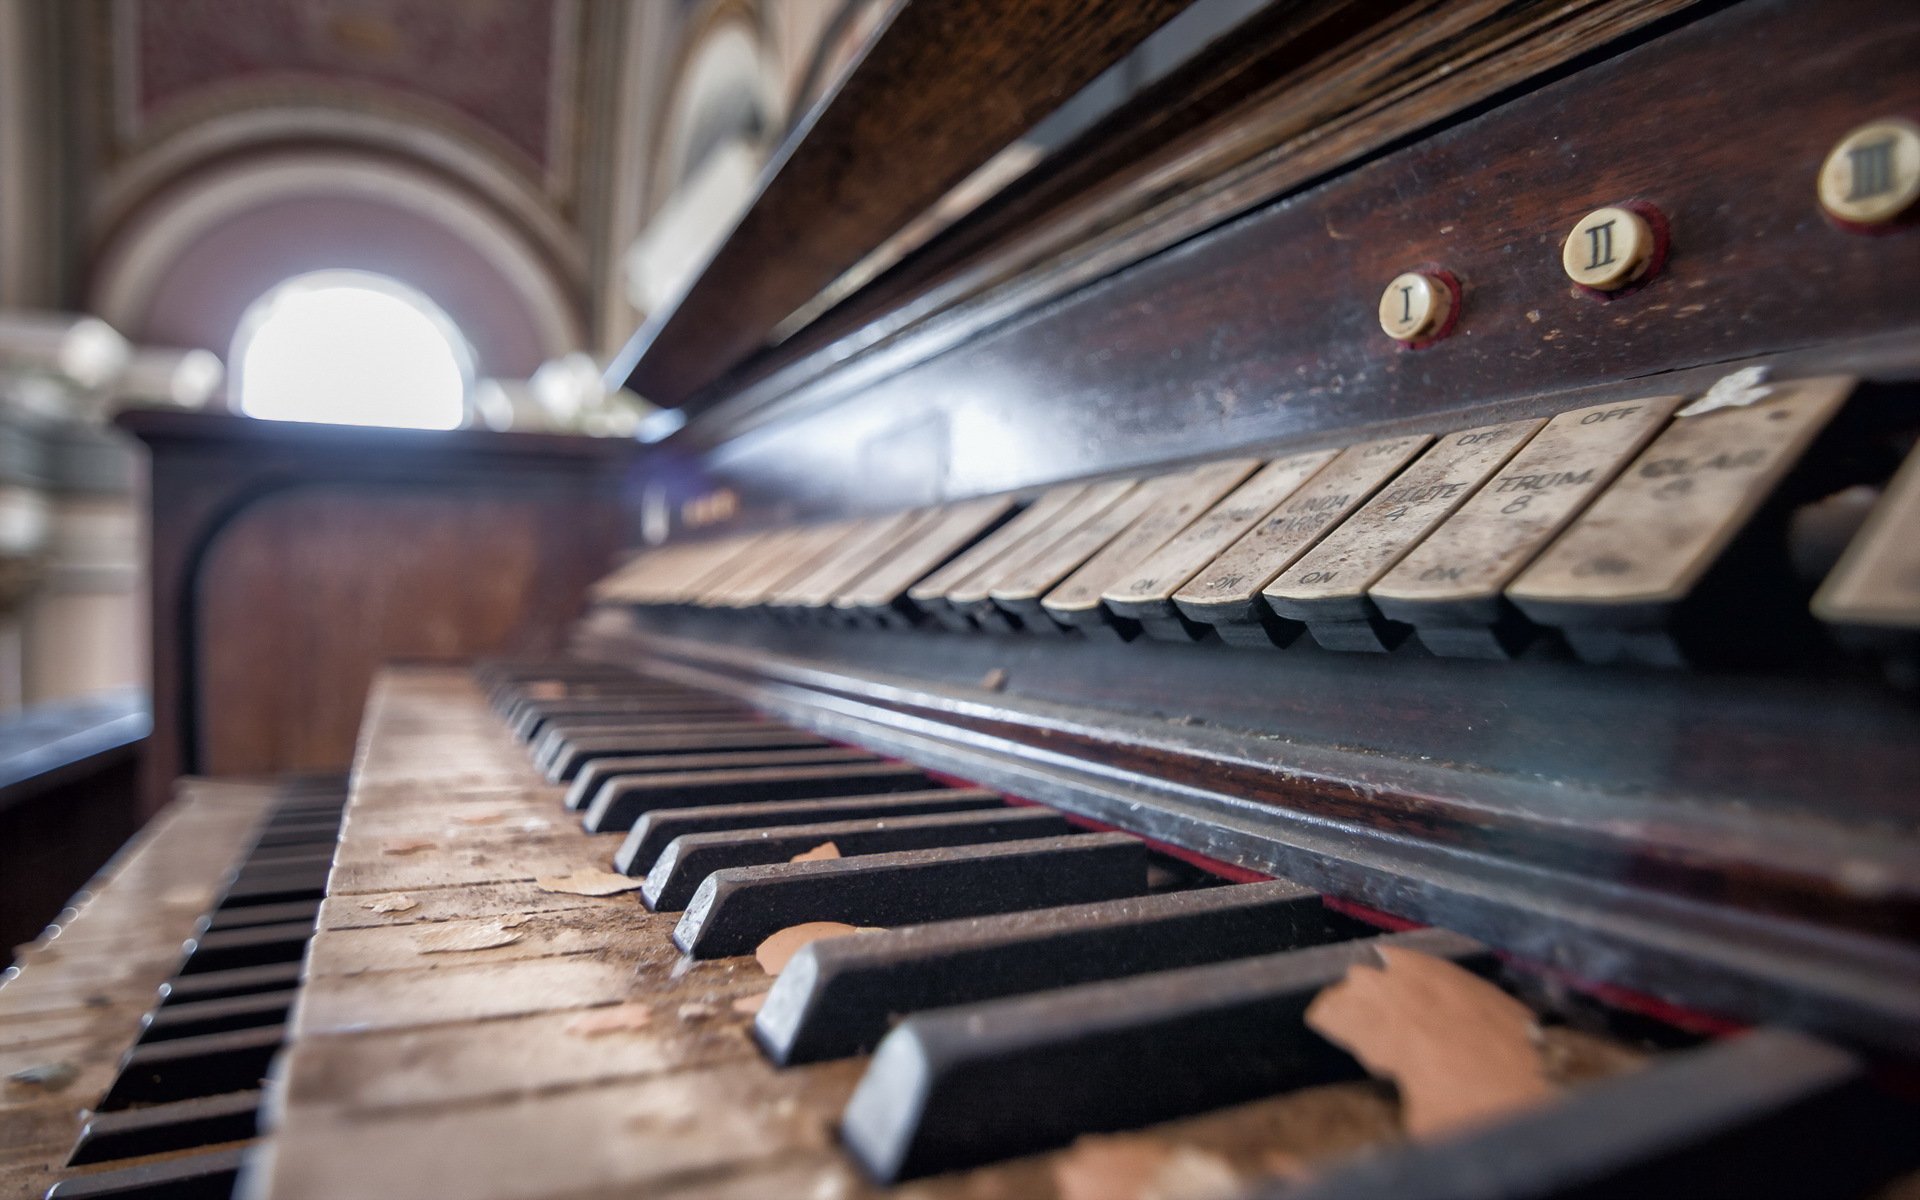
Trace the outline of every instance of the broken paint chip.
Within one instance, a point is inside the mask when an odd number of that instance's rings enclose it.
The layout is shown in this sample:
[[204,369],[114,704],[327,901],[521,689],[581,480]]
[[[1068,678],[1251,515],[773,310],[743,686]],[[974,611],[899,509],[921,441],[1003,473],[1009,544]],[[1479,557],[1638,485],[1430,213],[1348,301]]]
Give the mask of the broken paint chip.
[[1431,1138],[1490,1121],[1548,1100],[1555,1094],[1544,1074],[1533,1013],[1505,992],[1452,962],[1410,950],[1383,946],[1378,950],[1383,966],[1355,963],[1341,981],[1321,991],[1304,1017],[1310,1028],[1353,1054],[1373,1074],[1392,1080],[1399,1088],[1404,1128],[1413,1138]]
[[507,813],[497,812],[470,814],[459,814],[452,817],[453,821],[458,824],[468,826],[483,826],[497,823],[506,819]]
[[787,927],[769,936],[756,947],[755,957],[767,974],[777,976],[800,949],[815,940],[873,931],[867,928],[831,921],[815,921]]
[[363,903],[361,907],[372,912],[383,914],[393,914],[411,911],[419,907],[419,902],[408,895],[391,895],[371,902]]
[[437,927],[416,935],[413,940],[417,950],[422,954],[474,951],[502,947],[520,941],[523,935],[504,928],[499,923],[490,922],[482,925],[451,925]]
[[437,843],[427,839],[400,839],[386,841],[382,847],[382,853],[389,855],[408,855],[434,848]]
[[801,862],[839,859],[841,854],[837,844],[831,841],[827,841],[791,857],[790,862]]
[[678,1018],[683,1021],[699,1021],[706,1020],[718,1015],[718,1011],[713,1005],[702,1002],[690,1002],[680,1005],[677,1011]]
[[544,891],[585,896],[607,896],[644,887],[645,879],[592,868],[581,868],[564,875],[535,878],[535,885]]
[[1082,1137],[1056,1159],[1052,1167],[1058,1200],[1221,1200],[1242,1194],[1245,1186],[1225,1158],[1192,1146],[1172,1144],[1154,1136],[1122,1135]]
[[730,1006],[734,1013],[750,1016],[755,1015],[761,1010],[770,992],[763,991],[735,999]]
[[644,1005],[629,1003],[591,1011],[576,1018],[565,1027],[565,1032],[572,1035],[591,1038],[638,1031],[648,1026],[652,1018],[651,1010]]
[[1283,1149],[1273,1148],[1264,1151],[1259,1158],[1262,1171],[1269,1177],[1289,1182],[1303,1181],[1312,1175],[1313,1171],[1307,1160],[1295,1153]]
[[78,1078],[78,1069],[64,1060],[30,1066],[10,1073],[6,1078],[9,1083],[50,1092],[61,1092]]
[[1771,370],[1763,364],[1739,369],[1715,381],[1701,397],[1675,413],[1676,418],[1700,416],[1723,408],[1749,406],[1769,397],[1774,389],[1766,384]]

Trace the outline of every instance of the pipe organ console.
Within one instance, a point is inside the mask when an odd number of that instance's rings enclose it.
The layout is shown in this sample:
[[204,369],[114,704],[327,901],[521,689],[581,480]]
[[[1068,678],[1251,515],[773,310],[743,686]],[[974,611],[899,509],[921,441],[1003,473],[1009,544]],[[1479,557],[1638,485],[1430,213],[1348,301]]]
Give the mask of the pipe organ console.
[[[908,202],[858,174],[937,155],[886,123],[975,68],[915,52],[931,0],[914,0],[878,35],[681,306],[643,329],[623,367],[690,422],[649,459],[643,517],[653,536],[598,585],[566,658],[388,669],[370,697],[338,842],[240,865],[141,1032],[5,1033],[10,1111],[96,1110],[84,1132],[45,1121],[18,1177],[51,1196],[890,1197],[1267,1197],[1910,1196],[1920,1193],[1912,1069],[1919,1055],[1920,501],[1920,12],[1896,3],[1281,6],[1151,94],[1166,119],[1125,107],[1026,179],[795,330],[716,328],[683,315],[797,311],[882,239],[850,248],[774,199]],[[0,992],[0,1018],[75,1011],[56,928]],[[1520,1056],[1530,1098],[1432,1129],[1421,1106],[1480,1104],[1504,1055]],[[334,819],[297,792],[255,845]],[[1388,996],[1343,1033],[1329,1011],[1368,987]],[[1040,4],[1028,16],[1076,56],[1072,19]],[[1029,32],[1005,5],[985,4],[974,34]],[[48,1063],[86,1061],[71,1092],[49,1091]],[[1267,138],[1273,154],[1224,157],[1236,137]],[[791,255],[755,265],[745,250],[783,237]]]

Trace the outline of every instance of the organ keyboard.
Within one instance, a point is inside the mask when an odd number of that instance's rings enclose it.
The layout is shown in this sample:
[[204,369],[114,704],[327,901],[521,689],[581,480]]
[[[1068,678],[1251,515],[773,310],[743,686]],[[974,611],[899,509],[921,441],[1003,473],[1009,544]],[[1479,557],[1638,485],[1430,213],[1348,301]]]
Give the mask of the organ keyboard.
[[[599,585],[566,659],[388,670],[369,701],[349,805],[238,1193],[247,1197],[458,1196],[1241,1197],[1905,1196],[1915,1189],[1909,1073],[1920,1048],[1920,849],[1912,819],[1920,607],[1916,309],[1920,21],[1885,0],[1744,0],[1729,4],[1273,6],[1157,85],[1155,121],[1128,107],[852,295],[786,291],[864,277],[879,247],[794,227],[796,188],[825,215],[979,166],[926,160],[968,133],[815,116],[682,308],[652,319],[622,369],[687,424],[645,462],[639,548]],[[1311,1012],[1405,963],[1480,997],[1530,1037],[1536,1099],[1433,1137],[1412,1080]],[[906,16],[872,43],[848,93],[913,111],[954,59],[891,41]],[[1480,1025],[1460,1019],[1426,1047],[1449,1058],[1439,1094],[1468,1099]],[[749,272],[755,249],[799,239],[788,258]],[[297,913],[256,940],[292,953]],[[237,993],[208,1020],[263,1020]],[[1413,1038],[1421,1005],[1373,1024]],[[62,1188],[110,1174],[76,1159]],[[982,4],[1010,22],[1054,9]]]
[[[685,686],[573,663],[502,664],[472,680],[451,669],[389,671],[376,690],[324,900],[305,861],[340,818],[323,783],[256,798],[226,845],[254,845],[195,936],[118,1074],[95,1071],[60,1109],[95,1108],[49,1196],[228,1196],[335,1196],[474,1196],[874,1194],[877,1186],[922,1178],[917,1196],[1066,1193],[1102,1135],[1131,1134],[1204,1163],[1209,1195],[1479,1195],[1641,1194],[1860,1195],[1912,1167],[1911,1107],[1848,1051],[1784,1029],[1728,1031],[1675,1012],[1651,1020],[1631,997],[1585,998],[1457,933],[1400,928],[1286,880],[1229,880],[1154,843],[893,764],[900,786],[869,790],[863,764],[764,768],[768,750],[739,750],[699,771],[658,771],[647,757],[592,751],[593,807],[625,781],[658,784],[603,836],[586,833],[526,755],[555,706],[620,714],[628,734],[737,715]],[[1458,964],[1522,997],[1540,1023],[1544,1070],[1560,1098],[1439,1142],[1404,1144],[1391,1103],[1347,1054],[1302,1023],[1308,1003],[1359,964],[1402,950]],[[843,921],[849,932],[803,944],[773,976],[751,957],[785,930]],[[836,771],[812,799],[766,799],[765,774]],[[35,984],[48,954],[29,952],[23,979]],[[554,683],[592,693],[576,701],[546,695]]]

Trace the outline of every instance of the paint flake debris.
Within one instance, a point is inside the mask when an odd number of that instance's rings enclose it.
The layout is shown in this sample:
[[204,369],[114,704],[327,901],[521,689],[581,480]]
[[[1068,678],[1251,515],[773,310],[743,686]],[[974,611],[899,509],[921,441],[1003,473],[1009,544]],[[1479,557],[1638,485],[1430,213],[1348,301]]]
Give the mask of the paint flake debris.
[[1053,1163],[1053,1176],[1059,1200],[1222,1200],[1242,1193],[1245,1185],[1226,1159],[1193,1146],[1174,1144],[1152,1136],[1122,1135],[1081,1137]]
[[761,942],[755,951],[756,960],[768,975],[777,976],[800,949],[813,941],[863,932],[873,932],[873,930],[840,922],[828,921],[818,921],[799,924],[779,930]]
[[627,891],[637,890],[645,884],[643,879],[592,868],[581,868],[564,875],[539,877],[534,881],[536,886],[547,892],[588,896],[607,896]]
[[1494,1120],[1549,1100],[1555,1092],[1543,1070],[1537,1025],[1531,1010],[1492,984],[1444,959],[1401,948],[1380,947],[1382,966],[1357,962],[1341,981],[1323,990],[1306,1010],[1307,1025],[1354,1055],[1373,1074],[1392,1080],[1399,1089],[1404,1127],[1411,1138],[1429,1139]]
[[474,951],[501,947],[521,941],[523,935],[502,927],[500,923],[490,922],[482,925],[451,925],[434,928],[416,935],[413,940],[417,950],[422,954]]
[[635,1032],[645,1028],[651,1023],[652,1013],[645,1005],[629,1003],[593,1010],[576,1018],[565,1027],[565,1033],[582,1037],[593,1038],[619,1033]]

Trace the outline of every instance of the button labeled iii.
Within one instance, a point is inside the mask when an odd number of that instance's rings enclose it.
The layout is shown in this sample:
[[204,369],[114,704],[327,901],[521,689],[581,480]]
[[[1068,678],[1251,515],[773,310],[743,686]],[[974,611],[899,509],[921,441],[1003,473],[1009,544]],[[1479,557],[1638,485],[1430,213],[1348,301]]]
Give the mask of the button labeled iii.
[[1446,328],[1453,314],[1455,303],[1453,288],[1443,279],[1423,272],[1406,272],[1394,278],[1381,297],[1378,313],[1382,329],[1391,337],[1403,343],[1419,342],[1435,337]]
[[1567,275],[1575,284],[1605,292],[1620,290],[1638,281],[1645,276],[1655,257],[1656,235],[1646,218],[1628,208],[1609,206],[1592,211],[1576,225],[1563,243],[1562,260]]
[[1870,122],[1849,132],[1830,152],[1821,168],[1817,187],[1821,205],[1831,217],[1850,224],[1875,225],[1892,221],[1920,199],[1920,127],[1905,119],[1890,118]]

